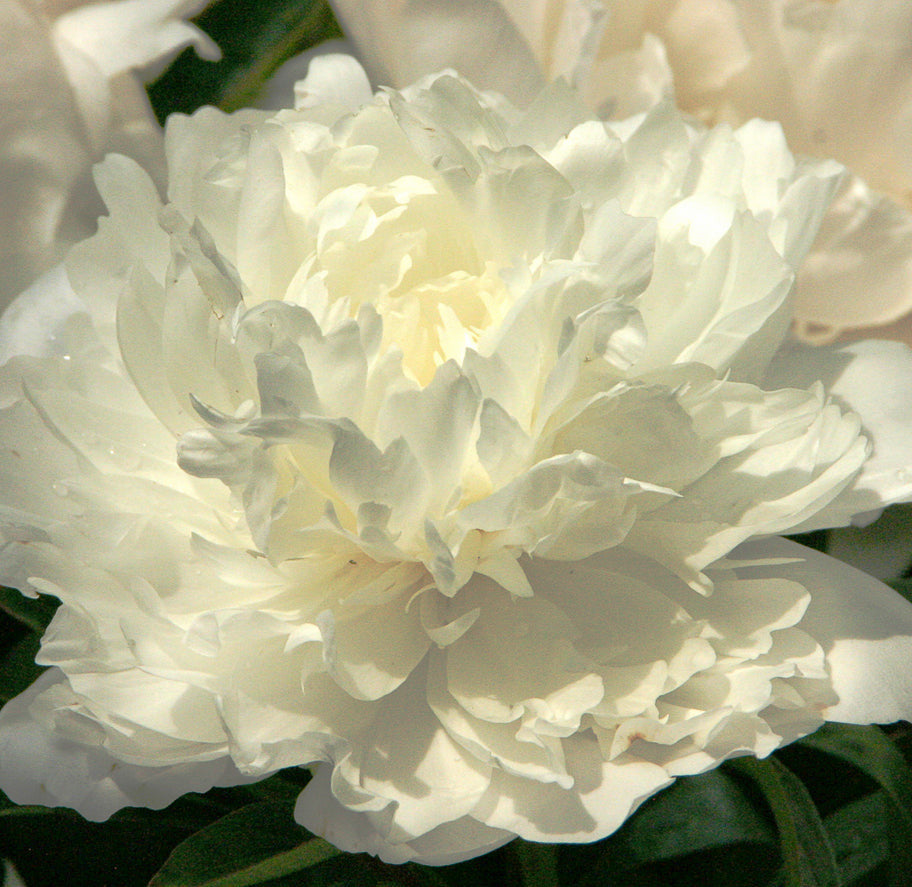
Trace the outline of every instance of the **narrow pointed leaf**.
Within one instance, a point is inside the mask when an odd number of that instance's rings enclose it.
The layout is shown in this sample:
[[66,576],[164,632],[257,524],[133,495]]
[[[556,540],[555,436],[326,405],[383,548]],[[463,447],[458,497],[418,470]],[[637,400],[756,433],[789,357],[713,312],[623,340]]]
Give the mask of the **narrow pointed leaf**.
[[885,813],[890,824],[889,834],[892,851],[892,885],[905,884],[912,867],[912,772],[898,749],[879,728],[844,724],[827,724],[815,733],[802,740],[803,745],[839,759],[855,767],[877,783],[891,803]]
[[[849,886],[864,878],[863,883],[882,883],[872,879],[889,864],[892,868],[895,858],[891,850],[889,802],[882,792],[874,792],[840,808],[825,819],[825,823],[844,883]],[[909,868],[901,874],[901,880],[894,879],[888,883],[897,887],[908,884]]]
[[840,872],[824,824],[804,784],[786,767],[774,758],[760,760],[745,756],[729,762],[729,767],[752,781],[763,795],[773,815],[779,834],[781,851],[784,863],[783,880],[784,887],[842,887]]
[[294,823],[292,804],[260,801],[228,814],[190,837],[177,846],[161,869],[149,883],[149,887],[252,887],[294,873],[301,872],[341,853],[336,848],[319,838],[315,838]]
[[0,703],[5,703],[26,689],[41,673],[44,669],[34,663],[40,644],[40,639],[37,634],[29,632],[18,639],[7,649],[0,653]]
[[187,51],[149,88],[150,99],[157,116],[162,123],[170,112],[189,113],[206,103],[230,111],[253,104],[265,83],[282,63],[315,44],[341,35],[327,0],[217,0],[195,22],[222,48],[222,59],[214,63],[199,59],[194,53]]
[[18,591],[10,588],[0,587],[0,610],[35,632],[43,633],[53,616],[58,604],[54,599],[48,597],[30,598],[26,597]]

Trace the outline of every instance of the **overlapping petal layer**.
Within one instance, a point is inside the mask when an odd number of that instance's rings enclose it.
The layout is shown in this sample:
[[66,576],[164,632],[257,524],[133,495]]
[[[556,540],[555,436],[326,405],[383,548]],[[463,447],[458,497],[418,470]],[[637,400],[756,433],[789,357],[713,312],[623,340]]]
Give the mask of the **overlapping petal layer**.
[[[68,260],[68,278],[93,315],[62,323],[55,354],[13,357],[2,371],[0,430],[0,579],[61,600],[38,660],[56,670],[0,714],[0,779],[17,800],[70,804],[94,819],[125,803],[163,804],[185,786],[262,776],[282,767],[321,763],[296,807],[299,821],[345,848],[441,864],[486,852],[517,834],[540,841],[589,841],[614,831],[639,803],[680,775],[702,771],[735,754],[762,755],[816,728],[831,711],[870,719],[907,711],[904,680],[886,676],[912,625],[912,608],[873,582],[871,606],[891,612],[892,636],[853,636],[854,619],[823,629],[839,580],[808,581],[802,549],[782,551],[767,539],[853,500],[872,448],[857,417],[832,400],[820,381],[776,388],[764,381],[788,327],[793,276],[841,176],[836,164],[793,162],[775,124],[703,131],[664,106],[622,125],[599,123],[561,86],[543,95],[527,114],[449,74],[373,98],[351,60],[324,59],[298,89],[299,108],[278,113],[202,111],[168,124],[169,192],[163,204],[147,175],[128,158],[109,156],[97,175],[110,214]],[[883,689],[877,704],[859,706],[848,664],[870,648]],[[82,748],[79,786],[58,792],[45,772]],[[91,784],[106,765],[117,775]]]
[[147,79],[181,49],[191,44],[206,58],[218,58],[218,48],[186,19],[202,9],[205,0],[78,0],[71,2],[8,0],[0,11],[4,76],[0,89],[0,185],[3,197],[0,213],[0,310],[37,277],[61,259],[69,245],[92,232],[97,217],[104,209],[91,182],[91,165],[113,149],[131,155],[155,176],[162,176],[161,136],[143,90],[141,76]]
[[[912,206],[909,201],[912,160],[908,147],[912,114],[912,9],[902,0],[759,0],[749,3],[724,0],[564,0],[549,3],[508,0],[476,0],[471,20],[464,21],[454,5],[430,0],[333,0],[338,15],[379,83],[400,86],[443,65],[452,65],[479,86],[506,90],[520,102],[530,101],[542,82],[565,76],[601,116],[621,119],[673,94],[678,105],[708,123],[727,122],[737,125],[756,117],[780,121],[793,151],[837,159],[856,174],[844,187],[800,276],[794,311],[799,334],[810,342],[831,341],[844,332],[872,330],[879,336],[912,343],[905,317],[912,308]],[[483,44],[499,51],[481,52],[476,23],[496,21]]]

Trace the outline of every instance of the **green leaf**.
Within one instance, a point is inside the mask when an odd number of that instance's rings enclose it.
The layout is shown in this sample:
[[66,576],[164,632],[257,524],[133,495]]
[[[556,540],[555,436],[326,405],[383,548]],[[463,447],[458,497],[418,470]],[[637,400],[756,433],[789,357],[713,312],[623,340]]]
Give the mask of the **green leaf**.
[[19,871],[27,887],[101,887],[143,887],[164,862],[172,848],[204,823],[197,823],[192,829],[174,827],[172,811],[142,811],[146,816],[123,817],[120,813],[105,823],[88,822],[73,811],[32,806],[10,807],[0,811],[0,855],[11,859]]
[[[880,868],[892,863],[891,858],[891,837],[889,823],[889,803],[883,792],[877,791],[845,805],[827,817],[824,821],[844,883],[851,884],[861,879],[874,877]],[[908,884],[909,869],[905,869],[898,880],[891,881],[898,887]],[[883,883],[882,878],[876,883]]]
[[45,596],[41,596],[35,599],[27,597],[16,590],[0,586],[0,610],[32,630],[40,634],[44,632],[51,620],[58,605],[57,601]]
[[557,846],[551,844],[533,843],[518,839],[511,844],[511,848],[519,863],[523,887],[559,887]]
[[149,883],[149,887],[245,887],[262,884],[289,874],[299,872],[337,855],[341,852],[322,839],[313,837],[294,823],[292,803],[258,802],[228,814],[190,837],[177,846],[161,869]]
[[[722,770],[713,771],[680,779],[641,806],[616,834],[600,844],[575,848],[573,856],[563,853],[561,865],[566,883],[597,887],[609,884],[646,886],[700,883],[715,883],[729,887],[759,887],[775,874],[778,840],[775,829],[739,780]],[[708,882],[704,874],[713,871],[714,880]]]
[[890,824],[889,833],[892,850],[891,883],[898,886],[908,882],[908,874],[912,869],[912,772],[898,749],[879,728],[844,724],[826,724],[815,733],[801,740],[802,745],[837,758],[855,767],[877,783],[891,803],[886,812]]
[[907,599],[912,601],[912,578],[906,577],[885,582],[888,585],[901,594]]
[[618,835],[616,852],[631,866],[671,859],[693,852],[724,847],[739,843],[778,844],[775,832],[755,809],[738,782],[723,771],[715,770],[707,773],[679,780],[640,809]]
[[40,637],[33,633],[27,633],[0,656],[0,702],[5,703],[26,689],[44,670],[41,666],[36,665],[35,661],[40,645]]
[[284,802],[293,804],[309,781],[310,773],[305,769],[296,767],[280,771],[265,779],[245,786],[237,787],[236,792],[246,794],[249,802],[251,797],[256,801]]
[[787,767],[774,758],[760,760],[750,757],[743,757],[728,762],[728,767],[749,779],[760,789],[772,812],[779,834],[784,866],[784,884],[788,887],[841,887],[842,883],[837,863],[823,822],[805,786]]
[[342,36],[327,0],[220,0],[209,6],[195,21],[221,48],[224,57],[217,63],[203,61],[188,49],[149,89],[149,96],[157,116],[162,123],[170,112],[188,113],[205,104],[214,105],[228,111],[251,105],[268,79],[282,63],[295,55],[324,40]]
[[61,811],[57,809],[38,805],[17,805],[8,799],[5,794],[0,794],[0,820],[8,818],[13,819],[23,819],[37,817],[50,817],[55,818],[70,815],[72,811]]
[[826,530],[817,530],[808,533],[789,535],[788,538],[800,544],[821,552],[826,553],[829,545],[829,532]]

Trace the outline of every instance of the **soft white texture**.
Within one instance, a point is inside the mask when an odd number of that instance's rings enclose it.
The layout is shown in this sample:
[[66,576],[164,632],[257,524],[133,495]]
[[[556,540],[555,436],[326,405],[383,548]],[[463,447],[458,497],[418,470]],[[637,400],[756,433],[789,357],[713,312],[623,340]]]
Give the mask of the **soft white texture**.
[[[763,381],[789,326],[792,279],[841,176],[837,165],[793,161],[775,124],[703,131],[666,106],[617,126],[595,121],[563,86],[551,89],[525,113],[447,73],[404,91],[372,96],[352,59],[322,58],[297,90],[297,110],[222,114],[210,108],[168,123],[168,203],[134,161],[111,155],[96,173],[110,216],[69,257],[66,276],[90,312],[55,318],[43,346],[28,323],[48,329],[40,293],[5,330],[11,358],[0,371],[0,581],[62,600],[38,659],[54,669],[0,713],[0,785],[18,801],[66,804],[97,820],[123,804],[163,805],[183,789],[263,776],[282,767],[320,763],[296,810],[298,821],[344,848],[441,865],[483,853],[518,835],[537,841],[591,841],[613,832],[640,803],[674,779],[740,754],[764,755],[819,726],[828,714],[870,720],[908,712],[909,676],[895,665],[912,633],[912,606],[872,580],[853,599],[840,564],[768,539],[854,500],[871,448],[857,416],[831,401],[819,379],[776,389]],[[872,702],[850,677],[869,669],[880,687]],[[58,786],[61,761],[77,776]]]
[[178,51],[191,44],[205,58],[218,58],[218,48],[186,19],[203,9],[206,0],[6,0],[0,8],[0,51],[5,71],[0,86],[0,294],[0,309],[61,258],[69,245],[90,233],[103,207],[91,182],[91,165],[113,150],[131,155],[156,177],[162,175],[161,137],[143,88],[143,79],[151,79]]
[[[905,0],[514,0],[474,0],[471,16],[463,17],[462,4],[430,0],[332,0],[338,15],[378,83],[399,86],[444,65],[451,65],[481,88],[506,89],[517,101],[529,101],[543,81],[565,76],[602,116],[622,118],[673,94],[679,106],[710,124],[724,121],[737,125],[756,117],[780,121],[793,151],[837,159],[853,172],[827,218],[811,256],[801,269],[794,312],[799,335],[812,342],[833,340],[842,332],[882,327],[877,334],[912,344],[912,207],[910,203],[912,110],[912,6]],[[477,22],[501,22],[481,36]]]

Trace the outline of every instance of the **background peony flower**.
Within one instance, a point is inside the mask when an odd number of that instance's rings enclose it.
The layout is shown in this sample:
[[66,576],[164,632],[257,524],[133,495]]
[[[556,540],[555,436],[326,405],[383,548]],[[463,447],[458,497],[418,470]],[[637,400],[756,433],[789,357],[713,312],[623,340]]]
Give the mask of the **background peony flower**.
[[[296,806],[297,821],[345,849],[442,865],[483,853],[519,835],[538,841],[591,841],[614,831],[641,802],[679,776],[703,771],[734,755],[764,755],[829,720],[890,721],[912,714],[912,606],[877,581],[773,534],[828,524],[912,494],[890,459],[909,459],[892,434],[893,404],[858,401],[862,419],[834,402],[804,351],[783,351],[795,270],[842,175],[837,164],[793,161],[774,123],[704,131],[665,106],[616,126],[593,119],[564,87],[552,88],[525,113],[449,74],[375,98],[355,61],[338,55],[316,61],[292,111],[224,114],[210,108],[168,122],[168,202],[134,161],[112,154],[96,171],[109,214],[46,286],[72,284],[93,315],[71,314],[47,357],[14,356],[0,371],[0,581],[61,599],[38,658],[50,670],[0,712],[0,785],[15,802],[68,805],[97,820],[128,804],[161,807],[185,791],[262,777],[282,767],[319,764]],[[855,398],[866,365],[861,344],[829,354],[833,396]],[[895,373],[912,372],[906,352],[891,362]],[[770,372],[812,381],[772,385]]]
[[[830,341],[847,332],[876,328],[875,335],[912,343],[912,229],[910,127],[912,116],[912,7],[901,0],[761,0],[747,4],[728,0],[637,0],[633,2],[567,0],[557,3],[480,0],[473,23],[503,15],[511,23],[483,41],[475,27],[462,26],[452,4],[426,0],[333,1],[338,13],[378,82],[400,85],[443,64],[451,64],[479,85],[502,89],[506,84],[515,100],[528,100],[542,81],[567,76],[601,115],[619,118],[644,109],[673,92],[680,107],[711,124],[724,120],[737,125],[757,116],[781,122],[792,151],[839,159],[856,175],[846,181],[800,274],[795,313],[798,334],[812,342]],[[529,72],[529,54],[535,58],[534,71]],[[437,42],[443,28],[449,39]]]
[[0,309],[63,256],[67,246],[92,232],[103,206],[91,181],[90,166],[110,150],[128,154],[160,181],[164,173],[161,136],[142,86],[142,79],[151,78],[169,58],[191,43],[206,58],[218,58],[218,48],[196,28],[183,20],[205,6],[204,0],[10,0],[0,8],[4,73],[0,87],[0,242]]

